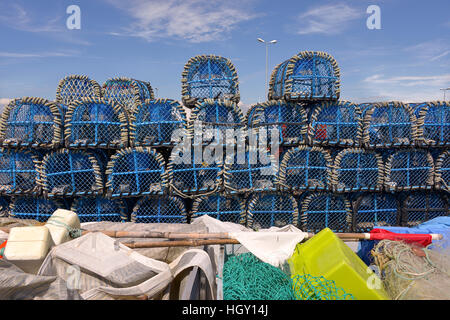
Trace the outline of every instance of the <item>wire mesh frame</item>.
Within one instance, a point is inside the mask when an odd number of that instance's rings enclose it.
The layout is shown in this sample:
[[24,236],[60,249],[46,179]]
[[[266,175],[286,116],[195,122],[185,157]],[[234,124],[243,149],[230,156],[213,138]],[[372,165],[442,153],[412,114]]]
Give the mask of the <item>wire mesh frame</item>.
[[67,148],[72,148],[76,149],[83,148],[100,148],[109,149],[126,148],[129,144],[129,116],[127,111],[120,105],[113,102],[113,101],[100,98],[84,98],[71,104],[66,115],[65,126],[65,144]]
[[187,212],[183,200],[175,196],[146,196],[139,200],[133,209],[131,216],[131,221],[137,223],[187,223]]
[[416,108],[419,108],[417,119],[418,137],[420,144],[427,146],[450,146],[450,107],[447,101],[436,101],[422,104]]
[[137,147],[135,148],[129,148],[121,150],[112,156],[108,164],[106,173],[107,177],[106,185],[108,196],[112,198],[123,197],[133,197],[147,195],[160,195],[165,193],[168,186],[168,176],[164,159],[161,154],[150,148],[146,147]]
[[5,108],[0,118],[0,145],[8,148],[17,147],[48,148],[58,148],[62,143],[62,131],[64,118],[64,114],[60,107],[54,103],[43,98],[29,97],[17,99],[10,102]]
[[133,146],[148,146],[152,147],[159,146],[172,146],[175,142],[171,139],[176,130],[180,130],[185,133],[187,118],[185,110],[178,101],[167,99],[156,99],[154,100],[147,100],[136,108],[131,116],[130,129],[130,141]]
[[246,219],[246,224],[248,228],[251,228],[256,230],[269,228],[273,226],[280,227],[290,224],[296,226],[298,225],[299,215],[298,206],[297,202],[293,196],[279,193],[267,193],[253,193],[250,198],[248,203]]
[[199,101],[205,99],[218,99],[218,98],[230,100],[238,104],[240,100],[238,76],[235,68],[230,59],[213,55],[200,55],[191,58],[185,65],[181,80],[182,84],[182,100],[184,105],[190,108],[194,106]]
[[355,148],[353,149],[343,149],[336,157],[332,172],[331,181],[332,187],[334,192],[354,192],[377,191],[383,190],[384,182],[384,163],[381,155],[372,151]]
[[401,223],[403,226],[412,227],[416,226],[422,223],[440,216],[448,216],[450,211],[449,204],[449,200],[447,196],[439,193],[423,192],[416,192],[408,195],[404,200],[402,204]]
[[246,221],[246,204],[244,199],[237,196],[232,196],[215,194],[213,195],[200,197],[194,200],[191,212],[191,218],[195,218],[207,215],[221,221],[235,223],[245,225]]
[[376,193],[367,193],[358,197],[354,205],[353,224],[353,232],[368,232],[377,227],[392,226],[399,226],[401,221],[401,217],[400,204],[396,197],[392,194]]
[[10,212],[9,216],[13,218],[24,219],[31,219],[36,220],[42,222],[46,222],[52,215],[57,209],[64,209],[63,204],[59,201],[48,199],[33,197],[17,197],[12,200],[10,207]]
[[250,130],[255,130],[256,135],[261,128],[267,130],[267,138],[269,142],[271,136],[270,131],[272,129],[277,129],[280,140],[279,143],[284,146],[296,146],[305,142],[307,132],[308,116],[303,106],[297,103],[292,103],[281,100],[272,100],[253,106],[251,109],[246,122]]
[[333,162],[328,151],[316,146],[301,146],[289,150],[285,153],[281,162],[278,180],[278,184],[281,190],[290,191],[303,191],[307,190],[314,191],[325,191],[331,189],[331,178]]
[[77,198],[72,202],[71,210],[76,213],[81,223],[82,222],[97,222],[104,221],[119,222],[123,222],[128,220],[128,215],[127,208],[123,200],[119,199],[108,199],[101,197],[94,198]]
[[324,102],[315,108],[311,116],[310,125],[308,129],[308,143],[312,145],[332,146],[353,147],[357,147],[361,145],[363,136],[363,119],[361,111],[358,105],[347,101],[338,101],[336,102]]
[[416,144],[418,136],[417,127],[417,120],[410,105],[399,102],[390,102],[386,103],[376,103],[365,112],[364,121],[363,145],[367,148],[398,147],[411,146]]
[[143,103],[146,100],[151,100],[155,99],[154,92],[149,82],[123,77],[116,77],[107,80],[102,86],[102,94],[103,98],[113,101],[122,106],[131,113],[135,110],[136,106]]
[[84,75],[69,75],[60,80],[57,88],[56,95],[56,102],[68,106],[79,99],[88,97],[95,98],[101,98],[101,88],[99,84],[95,81]]
[[104,190],[104,185],[102,171],[95,156],[89,153],[84,151],[64,149],[60,149],[45,156],[38,170],[40,177],[40,184],[42,188],[44,196],[49,197],[82,196],[97,196],[102,194]]
[[268,96],[269,100],[274,99],[280,99],[300,101],[303,100],[335,100],[339,99],[340,93],[340,70],[336,61],[332,56],[325,52],[311,51],[302,51],[288,60],[283,62],[276,67],[272,73],[269,85],[269,92]]
[[0,149],[0,195],[39,195],[41,191],[39,187],[39,180],[40,178],[37,170],[40,165],[40,162],[36,154],[29,151],[23,150],[14,150]]
[[350,201],[342,195],[320,192],[322,193],[313,193],[304,197],[301,208],[300,229],[306,232],[312,232],[316,233],[325,228],[329,228],[334,232],[349,232],[352,228],[352,209]]
[[405,150],[400,150],[389,156],[385,164],[385,181],[384,183],[386,191],[399,191],[422,190],[431,190],[434,186],[434,172],[435,172],[433,156],[425,150],[419,149],[407,149]]
[[450,151],[444,151],[436,160],[435,183],[437,185],[435,185],[437,189],[442,189],[448,191],[450,191]]

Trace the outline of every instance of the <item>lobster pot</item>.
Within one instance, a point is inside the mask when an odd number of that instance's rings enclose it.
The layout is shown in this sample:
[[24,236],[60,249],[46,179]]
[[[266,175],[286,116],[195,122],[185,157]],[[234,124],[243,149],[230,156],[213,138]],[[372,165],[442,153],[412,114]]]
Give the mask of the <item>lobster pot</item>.
[[310,126],[308,135],[310,143],[315,145],[334,146],[356,146],[361,144],[363,129],[363,124],[361,112],[358,106],[352,103],[343,101],[338,101],[336,102],[323,102],[315,108],[311,116]]
[[245,224],[246,214],[246,208],[244,199],[239,198],[235,196],[209,195],[211,196],[205,196],[195,199],[191,213],[191,218],[194,218],[206,215],[225,222],[230,222],[240,224]]
[[187,212],[183,200],[174,196],[160,196],[158,197],[144,197],[139,200],[133,210],[131,216],[131,221],[137,223],[187,223]]
[[199,140],[205,142],[209,142],[213,141],[224,144],[228,133],[228,137],[231,137],[230,134],[237,134],[233,131],[245,129],[245,119],[239,107],[233,101],[217,100],[208,99],[198,103],[192,111],[187,128],[187,132],[190,138],[193,139],[195,144]]
[[356,200],[353,231],[358,232],[368,232],[377,227],[390,226],[398,226],[400,223],[400,219],[399,208],[397,200],[392,194],[371,193],[362,195]]
[[380,154],[362,149],[345,149],[338,154],[335,159],[335,163],[332,178],[332,183],[333,187],[336,192],[375,191],[382,190],[384,180],[384,166],[382,157]]
[[177,101],[168,99],[157,99],[155,100],[148,100],[144,103],[139,105],[134,112],[131,127],[131,141],[134,146],[169,146],[173,144],[172,138],[177,138],[177,135],[185,135],[186,119],[186,114],[183,107]]
[[22,147],[45,148],[55,148],[61,145],[62,141],[62,131],[64,116],[62,109],[53,102],[40,98],[34,98],[27,97],[11,101],[5,108],[0,119],[0,144],[6,147]]
[[66,108],[74,102],[83,98],[101,98],[101,88],[99,84],[94,80],[92,80],[88,77],[83,75],[71,75],[61,79],[57,88],[56,97],[56,102],[62,105]]
[[82,151],[70,150],[66,149],[62,149],[45,156],[39,171],[41,178],[41,182],[44,193],[50,197],[59,196],[73,196],[100,195],[103,191],[103,185],[102,172],[95,156],[89,153]]
[[198,100],[209,99],[225,99],[238,103],[240,99],[238,80],[238,76],[234,66],[230,59],[213,55],[200,55],[191,58],[185,66],[182,75],[182,100],[184,105],[188,107],[193,107]]
[[437,193],[427,193],[417,192],[409,194],[402,204],[402,225],[404,226],[411,227],[416,226],[426,221],[442,216],[449,216],[449,204],[447,196]]
[[332,166],[332,162],[330,154],[325,150],[319,147],[300,146],[286,152],[280,164],[279,181],[280,188],[283,190],[328,190],[330,186],[330,181]]
[[312,232],[316,233],[325,228],[329,228],[334,232],[347,232],[351,230],[352,226],[352,214],[351,205],[347,198],[336,194],[326,193],[313,193],[305,197],[302,203],[300,228],[305,232]]
[[128,132],[129,122],[127,112],[119,105],[105,99],[93,98],[85,98],[72,104],[68,110],[65,123],[65,143],[67,148],[102,148],[111,149],[124,148],[128,146]]
[[298,208],[296,200],[292,196],[275,193],[254,193],[250,198],[247,211],[247,225],[248,227],[256,230],[269,228],[273,226],[280,227],[290,224],[297,226],[298,222]]
[[103,85],[102,88],[102,96],[103,98],[114,102],[124,107],[129,111],[134,110],[136,106],[140,104],[149,99],[155,99],[154,93],[150,83],[143,81],[122,77],[108,79]]
[[64,209],[62,204],[56,201],[49,199],[37,198],[20,197],[13,199],[13,200],[10,206],[10,217],[22,219],[33,219],[42,222],[46,222],[54,212],[58,209]]
[[276,143],[285,146],[294,146],[305,142],[308,121],[307,114],[302,105],[279,100],[277,101],[269,101],[255,106],[249,114],[247,121],[249,128],[256,133],[262,134],[264,130],[267,141],[272,142],[272,137],[277,137]]
[[436,177],[435,181],[438,188],[443,190],[450,191],[450,151],[446,151],[440,155],[436,161]]
[[369,148],[390,147],[406,146],[413,145],[417,138],[417,121],[413,111],[409,105],[398,102],[386,103],[376,104],[369,109],[365,114],[365,120],[364,118],[365,127],[363,140],[365,146]]
[[39,163],[37,156],[28,151],[19,151],[0,149],[0,194],[14,195],[27,194],[37,194],[39,190],[37,184],[39,177],[37,173],[37,170]]
[[386,163],[385,187],[389,190],[401,191],[419,189],[431,189],[434,184],[434,163],[433,158],[430,153],[425,150],[415,149],[411,149],[407,150],[401,150],[396,152],[389,157]]
[[0,217],[8,217],[10,212],[9,203],[9,199],[5,197],[0,197]]
[[431,102],[429,103],[423,104],[419,107],[418,124],[418,136],[422,143],[426,145],[437,146],[450,146],[450,107],[448,102]]
[[127,214],[128,215],[125,203],[119,199],[114,200],[98,197],[96,198],[78,198],[74,200],[72,206],[71,210],[76,213],[81,223],[82,222],[95,222],[104,221],[119,222],[128,220]]
[[163,157],[153,149],[141,147],[129,148],[119,151],[111,157],[107,170],[107,186],[108,195],[112,197],[132,197],[153,194],[163,194],[166,190],[168,183],[165,163]]
[[304,100],[335,100],[339,99],[340,93],[340,71],[336,61],[333,57],[324,52],[310,51],[303,51],[278,65],[272,73],[269,85],[269,99]]

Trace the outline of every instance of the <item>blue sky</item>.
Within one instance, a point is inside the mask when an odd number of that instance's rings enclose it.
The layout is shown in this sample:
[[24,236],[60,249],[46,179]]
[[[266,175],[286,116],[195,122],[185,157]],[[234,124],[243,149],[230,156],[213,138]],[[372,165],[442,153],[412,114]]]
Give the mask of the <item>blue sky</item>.
[[[101,84],[110,77],[125,76],[148,81],[157,89],[157,96],[181,100],[181,74],[184,65],[190,57],[200,54],[215,54],[230,58],[235,65],[239,76],[242,105],[243,109],[254,103],[265,100],[265,47],[255,39],[260,37],[266,40],[277,39],[278,43],[269,47],[269,76],[274,66],[302,50],[315,50],[326,51],[335,57],[341,69],[341,98],[357,102],[396,100],[408,102],[442,99],[443,93],[439,88],[450,87],[450,4],[449,0],[413,1],[399,0],[379,1],[373,0],[319,1],[193,0],[108,0],[0,1],[0,104],[6,103],[8,99],[25,96],[36,96],[54,100],[57,82],[68,74],[85,74]],[[366,27],[367,7],[374,4],[381,8],[381,30],[370,30]],[[81,30],[68,30],[66,8],[74,3],[81,8]]]

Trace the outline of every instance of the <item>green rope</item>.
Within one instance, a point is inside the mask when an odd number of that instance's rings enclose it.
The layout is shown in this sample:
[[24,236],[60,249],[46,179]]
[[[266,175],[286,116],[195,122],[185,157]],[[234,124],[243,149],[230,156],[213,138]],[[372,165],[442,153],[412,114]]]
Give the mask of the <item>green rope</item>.
[[60,216],[54,215],[53,214],[47,222],[47,224],[49,224],[54,225],[59,227],[61,226],[65,228],[68,232],[69,236],[73,239],[80,237],[82,235],[82,231],[81,229],[73,228],[68,225],[62,221],[58,220],[58,218],[64,219],[65,218]]

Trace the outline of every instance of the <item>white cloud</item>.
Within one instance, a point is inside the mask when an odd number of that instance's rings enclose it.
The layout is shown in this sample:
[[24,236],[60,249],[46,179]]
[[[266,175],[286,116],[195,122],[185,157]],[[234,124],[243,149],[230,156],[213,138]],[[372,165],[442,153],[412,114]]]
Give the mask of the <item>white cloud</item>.
[[364,82],[375,84],[383,84],[401,86],[405,87],[424,86],[431,87],[429,86],[438,87],[448,85],[450,82],[450,74],[439,75],[429,76],[404,76],[390,77],[386,78],[381,75],[377,74],[364,79]]
[[8,52],[0,51],[0,57],[9,58],[14,58],[18,59],[25,58],[36,58],[57,57],[69,57],[73,56],[77,54],[76,52],[50,52],[32,53],[28,53]]
[[404,50],[408,52],[414,54],[420,59],[431,61],[435,61],[444,58],[450,54],[450,46],[447,39],[436,39],[424,42],[411,46],[405,48]]

